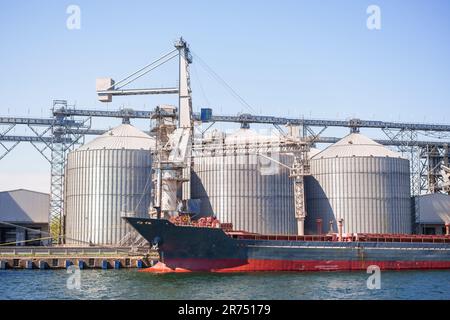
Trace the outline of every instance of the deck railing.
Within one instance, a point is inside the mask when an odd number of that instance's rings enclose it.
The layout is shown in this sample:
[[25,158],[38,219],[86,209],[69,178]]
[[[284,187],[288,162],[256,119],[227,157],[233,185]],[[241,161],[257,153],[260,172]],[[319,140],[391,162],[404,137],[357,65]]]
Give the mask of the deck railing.
[[[389,242],[412,243],[450,243],[450,236],[440,235],[415,235],[393,234],[353,234],[342,237],[342,242]],[[339,238],[337,234],[321,235],[305,235],[301,236],[295,235],[266,235],[244,234],[229,234],[233,239],[250,240],[300,241],[308,241],[331,242],[338,242]]]

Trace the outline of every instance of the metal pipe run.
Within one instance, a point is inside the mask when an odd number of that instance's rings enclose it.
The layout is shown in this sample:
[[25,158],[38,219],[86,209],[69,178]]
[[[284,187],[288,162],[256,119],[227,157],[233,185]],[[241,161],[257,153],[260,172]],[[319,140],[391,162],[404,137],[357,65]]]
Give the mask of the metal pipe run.
[[344,218],[343,220],[342,218],[338,220],[338,237],[339,241],[342,241],[343,239],[342,234],[343,236],[343,224]]

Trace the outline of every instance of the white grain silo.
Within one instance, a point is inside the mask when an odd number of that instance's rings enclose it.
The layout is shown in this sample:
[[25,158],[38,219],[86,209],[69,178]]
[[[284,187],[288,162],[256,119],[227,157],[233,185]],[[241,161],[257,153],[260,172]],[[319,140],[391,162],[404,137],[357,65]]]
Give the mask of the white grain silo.
[[344,233],[411,233],[410,174],[409,161],[401,157],[399,153],[394,152],[366,137],[358,133],[352,133],[329,147],[313,156],[310,162],[311,166],[311,175],[306,180],[307,214],[305,226],[307,234],[316,234],[316,220],[321,218],[327,232],[330,221],[333,225],[333,232],[337,232],[337,221],[343,218]]
[[155,139],[129,124],[122,124],[82,146],[68,155],[66,170],[65,197],[65,219],[66,243],[77,244],[118,244],[123,237],[133,229],[120,217],[124,213],[133,214],[140,217],[146,217],[150,203],[152,151],[155,145]]
[[[246,153],[239,152],[235,154],[231,151],[234,147],[240,148],[257,143],[277,143],[280,138],[273,135],[267,136],[258,134],[249,129],[241,129],[225,138],[219,134],[215,135],[216,139],[204,141],[205,152],[194,157],[191,185],[192,199],[201,199],[201,215],[215,215],[222,222],[232,223],[235,230],[267,234],[297,234],[297,223],[295,217],[293,191],[293,183],[289,175],[289,170],[257,155],[250,147]],[[292,156],[274,152],[266,155],[276,158],[291,167],[292,164]],[[226,154],[222,153],[221,148],[228,150]]]

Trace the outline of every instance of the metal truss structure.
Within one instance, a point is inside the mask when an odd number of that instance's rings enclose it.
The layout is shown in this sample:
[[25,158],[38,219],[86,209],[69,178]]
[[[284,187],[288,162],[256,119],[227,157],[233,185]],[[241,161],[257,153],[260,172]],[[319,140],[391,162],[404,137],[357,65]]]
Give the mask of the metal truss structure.
[[[66,116],[56,116],[49,119],[29,118],[0,118],[0,125],[7,125],[7,129],[2,131],[0,138],[0,144],[4,148],[3,152],[0,156],[1,159],[14,149],[21,142],[29,142],[50,164],[51,179],[49,223],[53,233],[53,240],[58,243],[62,240],[59,236],[62,234],[63,227],[64,197],[64,175],[66,154],[76,145],[84,142],[84,131],[90,128],[90,119],[86,119],[82,121],[76,120]],[[14,136],[6,135],[17,126],[26,126],[35,135],[31,136]],[[60,100],[54,100],[52,109],[63,107],[67,107],[67,102]],[[12,146],[7,146],[7,142],[11,142]]]
[[[441,188],[442,174],[441,166],[449,163],[448,147],[450,140],[442,140],[450,137],[450,125],[373,121],[367,121],[358,119],[344,120],[299,119],[243,114],[235,116],[213,115],[208,120],[202,119],[200,113],[193,113],[193,120],[197,123],[204,123],[209,122],[209,128],[216,122],[225,122],[240,123],[247,127],[250,123],[274,125],[278,130],[283,131],[282,126],[287,125],[300,126],[303,138],[308,137],[310,142],[331,144],[340,139],[336,137],[327,137],[322,134],[328,127],[340,127],[349,128],[351,132],[358,132],[360,128],[380,129],[388,138],[383,140],[374,140],[384,145],[394,146],[406,157],[410,160],[411,168],[411,195],[447,191]],[[103,134],[107,130],[91,128],[93,117],[122,119],[122,123],[129,123],[131,119],[150,119],[155,115],[155,111],[141,111],[130,109],[122,109],[113,111],[81,109],[68,106],[65,100],[54,100],[52,108],[52,118],[0,117],[0,160],[13,150],[19,143],[24,142],[30,143],[51,165],[51,203],[50,222],[56,224],[62,229],[64,206],[63,196],[64,192],[64,170],[67,153],[77,145],[84,143],[85,136]],[[31,130],[32,135],[11,135],[13,129],[18,126],[26,127]],[[195,144],[191,152],[204,154],[210,151]],[[235,152],[236,150],[216,148],[210,152]],[[285,151],[294,151],[292,146],[286,145],[281,148]],[[435,138],[434,141],[429,139],[419,139],[419,134]],[[263,153],[264,146],[259,146],[259,152]],[[62,233],[60,229],[55,239]]]

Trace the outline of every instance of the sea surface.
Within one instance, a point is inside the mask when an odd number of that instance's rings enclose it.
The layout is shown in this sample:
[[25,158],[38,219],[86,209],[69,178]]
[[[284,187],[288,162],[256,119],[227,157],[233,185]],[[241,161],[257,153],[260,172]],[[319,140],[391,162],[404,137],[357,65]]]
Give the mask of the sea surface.
[[380,276],[380,289],[368,289],[367,280],[371,275],[364,272],[338,272],[268,273],[211,274],[207,273],[177,274],[152,274],[139,272],[135,269],[121,270],[80,270],[79,274],[69,273],[65,270],[0,270],[0,299],[166,299],[304,299],[446,299],[450,299],[450,271],[383,271]]

